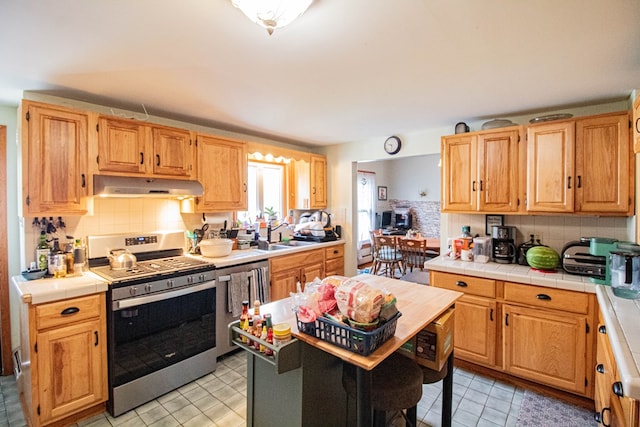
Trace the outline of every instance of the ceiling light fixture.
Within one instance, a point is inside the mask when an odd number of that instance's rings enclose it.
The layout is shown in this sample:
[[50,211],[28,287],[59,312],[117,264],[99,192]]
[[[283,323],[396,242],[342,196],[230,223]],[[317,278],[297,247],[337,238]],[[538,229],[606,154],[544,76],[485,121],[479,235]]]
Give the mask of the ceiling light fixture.
[[276,28],[281,28],[289,24],[305,12],[313,0],[231,0],[232,4],[243,12],[250,20],[267,29],[270,36]]

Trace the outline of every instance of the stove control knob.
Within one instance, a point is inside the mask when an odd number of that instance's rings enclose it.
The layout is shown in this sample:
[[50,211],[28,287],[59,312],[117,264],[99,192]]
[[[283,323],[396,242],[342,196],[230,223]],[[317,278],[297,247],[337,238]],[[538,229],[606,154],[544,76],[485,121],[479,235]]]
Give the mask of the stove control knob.
[[193,276],[187,276],[187,282],[188,284],[192,284],[194,283],[194,279]]
[[130,287],[129,290],[130,295],[133,296],[137,295],[138,291],[137,287]]
[[145,284],[145,292],[149,293],[152,292],[153,285],[151,284]]
[[167,283],[167,288],[173,288],[174,286],[174,281],[172,280],[168,280]]
[[199,280],[201,281],[205,281],[206,277],[207,276],[203,273],[202,272],[199,276]]

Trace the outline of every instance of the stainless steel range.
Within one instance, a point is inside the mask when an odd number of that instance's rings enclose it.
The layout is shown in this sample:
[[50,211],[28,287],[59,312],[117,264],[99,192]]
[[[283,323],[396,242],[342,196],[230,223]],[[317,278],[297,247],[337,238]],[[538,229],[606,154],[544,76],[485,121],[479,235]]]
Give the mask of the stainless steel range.
[[[216,367],[216,295],[215,266],[200,259],[184,255],[185,237],[182,231],[88,236],[88,255],[90,270],[110,282],[107,295],[108,360],[109,364],[109,395],[108,410],[116,416],[213,371]],[[123,249],[134,255],[137,260],[127,268],[113,268],[109,255],[114,251]]]

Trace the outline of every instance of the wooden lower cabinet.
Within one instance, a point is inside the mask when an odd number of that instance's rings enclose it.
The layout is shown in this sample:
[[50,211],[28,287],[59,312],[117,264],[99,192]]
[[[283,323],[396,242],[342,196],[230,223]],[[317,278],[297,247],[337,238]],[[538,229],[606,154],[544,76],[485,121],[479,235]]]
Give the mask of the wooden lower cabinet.
[[23,371],[24,377],[19,384],[22,398],[27,409],[27,418],[32,426],[43,426],[51,424],[62,425],[70,424],[93,412],[104,411],[103,403],[108,399],[105,297],[103,293],[94,295],[35,305],[28,304],[28,342],[23,344],[22,355],[30,354],[31,363],[28,371]]
[[504,321],[503,326],[504,370],[508,373],[579,394],[585,395],[587,386],[586,381],[586,317],[505,304],[503,308]]
[[344,244],[339,246],[333,246],[325,249],[325,276],[340,275],[344,275]]
[[592,331],[595,321],[595,295],[565,290],[486,279],[463,275],[431,271],[430,283],[434,286],[465,292],[464,296],[456,302],[456,317],[454,335],[454,353],[457,358],[520,378],[589,398],[593,398],[593,371],[594,335]]
[[454,344],[457,357],[489,366],[496,366],[496,345],[497,303],[490,299],[465,295],[456,302],[456,318],[454,326]]
[[313,250],[275,257],[270,259],[271,287],[271,300],[273,301],[288,297],[290,296],[290,292],[296,292],[296,283],[300,282],[304,288],[305,283],[312,281],[315,277],[324,278],[324,270],[325,256],[324,249],[315,249]]
[[329,275],[344,275],[344,245],[334,245],[321,249],[316,249],[270,258],[270,270],[271,300],[274,301],[290,296],[290,292],[296,292],[296,285],[299,281],[304,289],[305,283],[313,281],[316,277],[322,279]]
[[640,425],[640,408],[639,401],[619,395],[621,383],[617,370],[617,365],[612,351],[604,321],[600,315],[597,337],[597,345],[595,369],[595,420],[601,425],[615,427],[636,427]]

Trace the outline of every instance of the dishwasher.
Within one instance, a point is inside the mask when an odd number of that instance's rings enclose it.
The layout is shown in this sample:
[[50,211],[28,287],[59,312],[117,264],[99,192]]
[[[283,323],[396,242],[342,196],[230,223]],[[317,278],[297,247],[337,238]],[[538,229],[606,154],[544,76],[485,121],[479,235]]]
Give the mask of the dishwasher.
[[[269,292],[270,288],[269,263],[267,259],[220,268],[216,270],[216,286],[217,290],[216,307],[216,345],[218,357],[238,348],[229,344],[229,334],[228,327],[229,323],[239,319],[239,315],[235,317],[232,313],[231,298],[232,286],[242,286],[246,292],[247,299],[251,308],[255,300],[259,300],[262,304],[270,302]],[[241,280],[240,284],[231,281]]]

